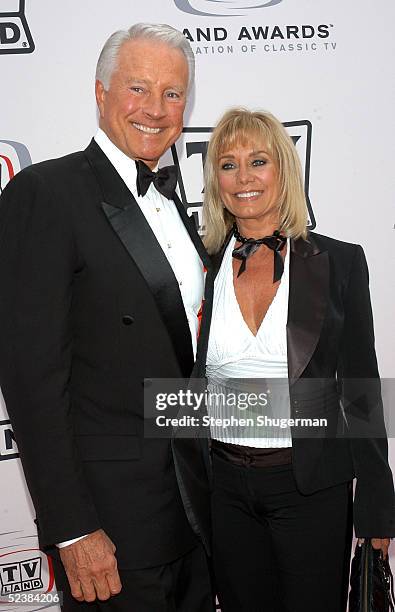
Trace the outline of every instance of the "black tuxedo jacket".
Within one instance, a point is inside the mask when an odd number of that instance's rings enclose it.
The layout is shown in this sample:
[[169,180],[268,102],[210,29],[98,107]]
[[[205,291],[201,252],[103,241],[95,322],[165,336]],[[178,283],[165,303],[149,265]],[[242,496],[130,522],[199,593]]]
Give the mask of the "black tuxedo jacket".
[[[143,400],[144,379],[190,377],[193,361],[190,333],[176,277],[134,198],[98,145],[93,140],[85,151],[31,166],[18,174],[5,189],[0,202],[0,382],[16,438],[27,481],[36,511],[41,545],[46,546],[103,528],[115,543],[120,567],[129,568],[148,567],[168,562],[194,546],[199,536],[207,547],[209,539],[209,503],[204,441],[144,439]],[[210,277],[210,262],[192,222],[177,198],[175,204]]]
[[[357,537],[395,537],[395,510],[393,481],[387,458],[387,441],[383,419],[379,377],[374,345],[374,336],[366,260],[361,247],[316,234],[310,233],[307,240],[299,239],[291,242],[287,340],[288,369],[291,406],[291,418],[327,418],[328,426],[306,439],[298,428],[292,428],[293,446],[293,469],[299,490],[306,494],[357,478],[354,508],[354,521]],[[204,376],[211,311],[211,303],[207,300],[194,376]],[[213,259],[214,273],[218,272],[230,235],[221,250]],[[209,296],[213,287],[207,287],[206,291]]]

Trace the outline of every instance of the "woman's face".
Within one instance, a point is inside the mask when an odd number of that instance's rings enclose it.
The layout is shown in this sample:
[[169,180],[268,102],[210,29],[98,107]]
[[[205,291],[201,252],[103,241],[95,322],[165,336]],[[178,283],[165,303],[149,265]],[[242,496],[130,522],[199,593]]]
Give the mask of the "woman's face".
[[220,154],[217,167],[220,195],[225,208],[237,218],[242,219],[278,218],[278,174],[276,166],[263,141],[256,138],[244,145],[236,145],[231,149],[226,150]]

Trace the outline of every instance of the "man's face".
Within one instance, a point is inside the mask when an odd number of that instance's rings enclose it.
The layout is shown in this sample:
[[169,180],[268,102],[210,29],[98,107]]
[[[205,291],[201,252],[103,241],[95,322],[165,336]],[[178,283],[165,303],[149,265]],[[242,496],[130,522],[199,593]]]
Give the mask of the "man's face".
[[108,92],[100,81],[96,81],[96,97],[100,113],[100,126],[115,145],[132,159],[141,159],[152,169],[156,166],[160,157],[178,138],[182,130],[188,80],[188,66],[185,56],[180,50],[172,48],[165,44],[143,39],[138,39],[126,43],[121,47],[118,58],[118,64],[113,73]]

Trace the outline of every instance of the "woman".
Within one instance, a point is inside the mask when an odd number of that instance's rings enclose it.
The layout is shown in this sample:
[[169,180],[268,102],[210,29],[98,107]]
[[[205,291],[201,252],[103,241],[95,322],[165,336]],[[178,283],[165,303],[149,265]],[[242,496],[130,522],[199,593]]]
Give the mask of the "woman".
[[[270,405],[273,417],[279,412],[293,419],[326,417],[323,426],[302,432],[291,423],[287,430],[253,426],[246,430],[241,424],[227,429],[219,418],[212,427],[214,563],[218,593],[223,612],[257,611],[268,612],[341,612],[346,609],[349,561],[352,535],[352,479],[357,478],[354,507],[354,523],[357,537],[373,537],[374,546],[387,554],[390,537],[394,536],[394,494],[383,423],[366,264],[362,247],[307,232],[307,213],[299,160],[294,145],[280,122],[268,113],[234,109],[224,115],[211,136],[205,167],[205,242],[217,268],[209,341],[207,317],[202,332],[198,358],[203,365],[207,353],[207,374],[212,390],[246,391],[246,379],[285,380],[288,394],[284,402],[284,389]],[[223,400],[210,408],[212,417],[224,416],[228,409]],[[361,414],[370,416],[369,426],[374,426],[376,439],[370,439],[367,418],[357,418]],[[246,410],[250,416],[255,410],[256,402]]]

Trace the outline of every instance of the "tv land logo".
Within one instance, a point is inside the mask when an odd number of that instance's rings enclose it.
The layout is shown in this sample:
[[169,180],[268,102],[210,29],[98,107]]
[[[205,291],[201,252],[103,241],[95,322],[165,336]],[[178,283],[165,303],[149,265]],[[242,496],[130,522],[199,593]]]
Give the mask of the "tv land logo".
[[[193,216],[200,233],[204,232],[202,225],[203,181],[203,166],[206,156],[209,139],[213,128],[209,127],[190,127],[183,130],[183,135],[172,148],[173,161],[178,167],[178,182],[180,197],[189,214]],[[304,179],[304,186],[309,219],[308,226],[311,230],[315,228],[316,224],[314,215],[309,196],[310,165],[311,149],[312,125],[308,120],[283,122],[296,147],[301,160]]]
[[32,164],[31,156],[26,146],[19,142],[7,140],[0,140],[0,195],[8,182],[22,169]]
[[8,552],[0,556],[0,603],[7,603],[7,595],[31,592],[49,593],[54,587],[54,574],[51,558],[38,549],[23,549],[23,550]]
[[25,0],[2,0],[0,11],[0,54],[10,54],[33,53],[35,46],[27,21],[25,13]]
[[18,458],[19,456],[14,434],[10,422],[7,418],[6,420],[0,420],[0,461],[14,459]]
[[265,8],[280,4],[284,0],[266,0],[266,2],[259,2],[251,0],[174,0],[176,7],[183,12],[194,15],[203,16],[244,16],[254,9]]

